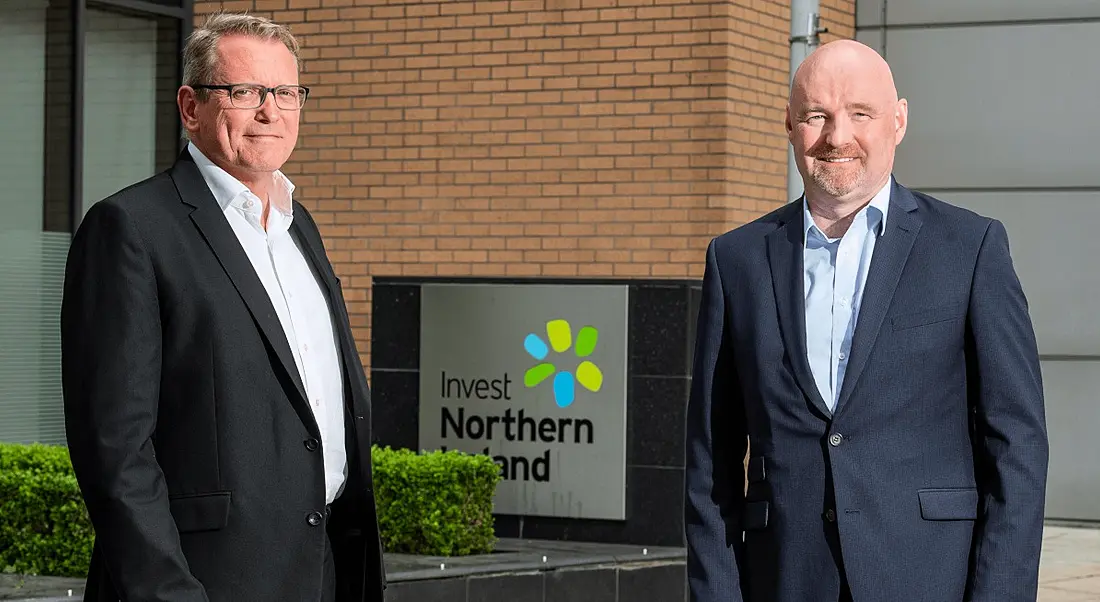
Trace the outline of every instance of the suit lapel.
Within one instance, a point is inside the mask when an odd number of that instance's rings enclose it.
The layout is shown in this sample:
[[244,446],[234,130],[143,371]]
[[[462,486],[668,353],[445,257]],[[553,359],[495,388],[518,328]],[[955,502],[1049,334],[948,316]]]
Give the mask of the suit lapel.
[[798,384],[813,406],[823,418],[829,419],[830,413],[817,387],[808,362],[806,340],[804,279],[803,260],[802,203],[789,203],[785,223],[767,236],[768,253],[781,333]]
[[171,173],[173,179],[184,203],[194,207],[190,216],[217,258],[251,313],[263,337],[278,359],[284,376],[288,378],[295,395],[288,390],[288,395],[299,417],[313,435],[319,436],[319,430],[312,412],[307,403],[304,387],[284,331],[268,295],[253,266],[186,148],[181,154]]
[[889,308],[908,257],[922,224],[920,217],[916,212],[917,204],[909,191],[895,182],[892,186],[890,205],[885,233],[876,241],[860,304],[859,312],[850,350],[850,356],[836,407],[836,414],[842,411],[868,361],[886,314]]
[[335,336],[342,360],[346,387],[346,395],[349,401],[352,399],[354,383],[355,366],[358,361],[358,354],[350,328],[350,323],[345,318],[342,293],[337,283],[336,277],[326,266],[327,262],[323,260],[324,254],[323,249],[317,249],[305,234],[301,225],[301,217],[292,221],[290,231],[311,267],[315,276],[320,284],[328,304]]

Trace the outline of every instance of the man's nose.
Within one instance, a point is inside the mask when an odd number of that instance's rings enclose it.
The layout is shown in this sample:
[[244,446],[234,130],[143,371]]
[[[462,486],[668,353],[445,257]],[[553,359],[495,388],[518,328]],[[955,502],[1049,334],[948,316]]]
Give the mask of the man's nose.
[[261,104],[256,110],[257,119],[265,123],[277,120],[281,114],[279,109],[276,104],[274,94],[270,93],[265,95]]
[[830,120],[826,128],[826,140],[833,148],[840,148],[846,146],[851,142],[853,134],[853,130],[850,119],[845,115],[839,115]]

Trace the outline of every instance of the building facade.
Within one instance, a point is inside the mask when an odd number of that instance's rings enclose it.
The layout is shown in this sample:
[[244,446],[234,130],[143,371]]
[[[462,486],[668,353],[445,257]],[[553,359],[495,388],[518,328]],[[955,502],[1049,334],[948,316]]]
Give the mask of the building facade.
[[1047,497],[1049,518],[1100,520],[1100,439],[1095,434],[1100,425],[1100,405],[1095,402],[1100,386],[1100,326],[1090,309],[1100,292],[1100,271],[1093,266],[1100,247],[1091,231],[1100,221],[1100,180],[1093,143],[1100,134],[1100,120],[1091,117],[1099,90],[1090,41],[1100,34],[1100,3],[1090,0],[1065,0],[1037,3],[1026,0],[859,0],[857,38],[879,50],[891,64],[900,93],[910,99],[910,128],[899,150],[896,174],[900,182],[1004,222],[1009,233],[1013,259],[1030,304],[1041,356],[1051,448]]
[[[72,232],[90,203],[170,165],[181,147],[175,101],[181,42],[194,24],[216,10],[249,11],[288,24],[304,44],[302,83],[311,87],[298,147],[285,169],[317,220],[344,288],[363,363],[369,367],[371,283],[376,276],[700,278],[708,238],[778,207],[786,198],[787,141],[782,126],[788,79],[789,3],[783,0],[231,0],[0,0],[0,133],[4,187],[0,197],[0,440],[63,443],[58,318],[65,257]],[[1091,148],[1100,121],[1088,119],[1091,100],[1100,90],[1092,73],[1090,42],[1100,30],[1100,6],[1090,0],[1035,3],[1027,0],[821,0],[823,41],[854,36],[879,50],[892,65],[900,93],[911,101],[911,126],[898,154],[898,181],[1005,221],[1036,325],[1042,357],[1052,448],[1048,516],[1099,521],[1100,474],[1099,405],[1092,400],[1100,379],[1100,332],[1088,309],[1100,289],[1100,272],[1090,269],[1097,245],[1087,229],[1100,218]]]
[[[310,103],[303,116],[299,146],[286,170],[321,227],[344,288],[363,361],[369,365],[371,276],[459,276],[700,277],[708,238],[769,211],[785,201],[787,144],[783,123],[788,76],[789,3],[784,0],[491,0],[438,2],[369,0],[196,1],[196,22],[216,10],[247,10],[289,25],[303,43],[303,83],[311,87]],[[827,39],[854,36],[854,1],[826,0],[821,4]]]

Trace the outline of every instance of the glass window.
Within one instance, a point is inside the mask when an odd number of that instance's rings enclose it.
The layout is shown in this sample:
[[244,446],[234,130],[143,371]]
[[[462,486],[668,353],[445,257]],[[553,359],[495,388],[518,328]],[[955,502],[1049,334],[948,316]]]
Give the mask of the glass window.
[[[74,3],[81,0],[0,0],[0,108],[0,183],[0,298],[0,441],[59,443],[65,442],[60,365],[60,312],[64,267],[75,219],[96,201],[171,165],[182,145],[175,96],[178,84],[181,19],[92,6],[83,11],[82,75],[75,67],[73,47]],[[82,117],[74,112],[73,89],[82,89]],[[79,182],[72,163],[75,156],[81,166]]]
[[88,9],[85,54],[84,116],[83,211],[96,202],[171,165],[175,158],[180,139],[179,117],[176,108],[178,23],[173,19],[141,17],[114,13],[97,9]]
[[[71,145],[67,118],[71,111],[71,11],[67,3],[39,0],[0,0],[0,59],[6,67],[0,70],[0,106],[5,107],[0,129],[0,220],[0,440],[22,442],[39,441],[59,444],[65,440],[61,402],[59,317],[64,263],[70,239],[67,170]],[[50,120],[60,115],[66,116],[55,123]]]

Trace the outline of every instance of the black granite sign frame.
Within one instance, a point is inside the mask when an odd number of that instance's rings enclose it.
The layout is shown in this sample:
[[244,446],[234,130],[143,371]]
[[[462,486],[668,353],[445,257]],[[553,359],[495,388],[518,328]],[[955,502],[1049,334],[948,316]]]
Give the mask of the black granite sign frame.
[[420,286],[425,283],[560,284],[615,284],[628,286],[629,298],[627,390],[626,521],[615,521],[508,515],[495,516],[496,532],[499,537],[667,546],[683,546],[684,430],[701,281],[614,279],[574,279],[436,278],[387,277],[374,279],[372,297],[371,387],[374,443],[399,448],[418,449],[420,307]]

